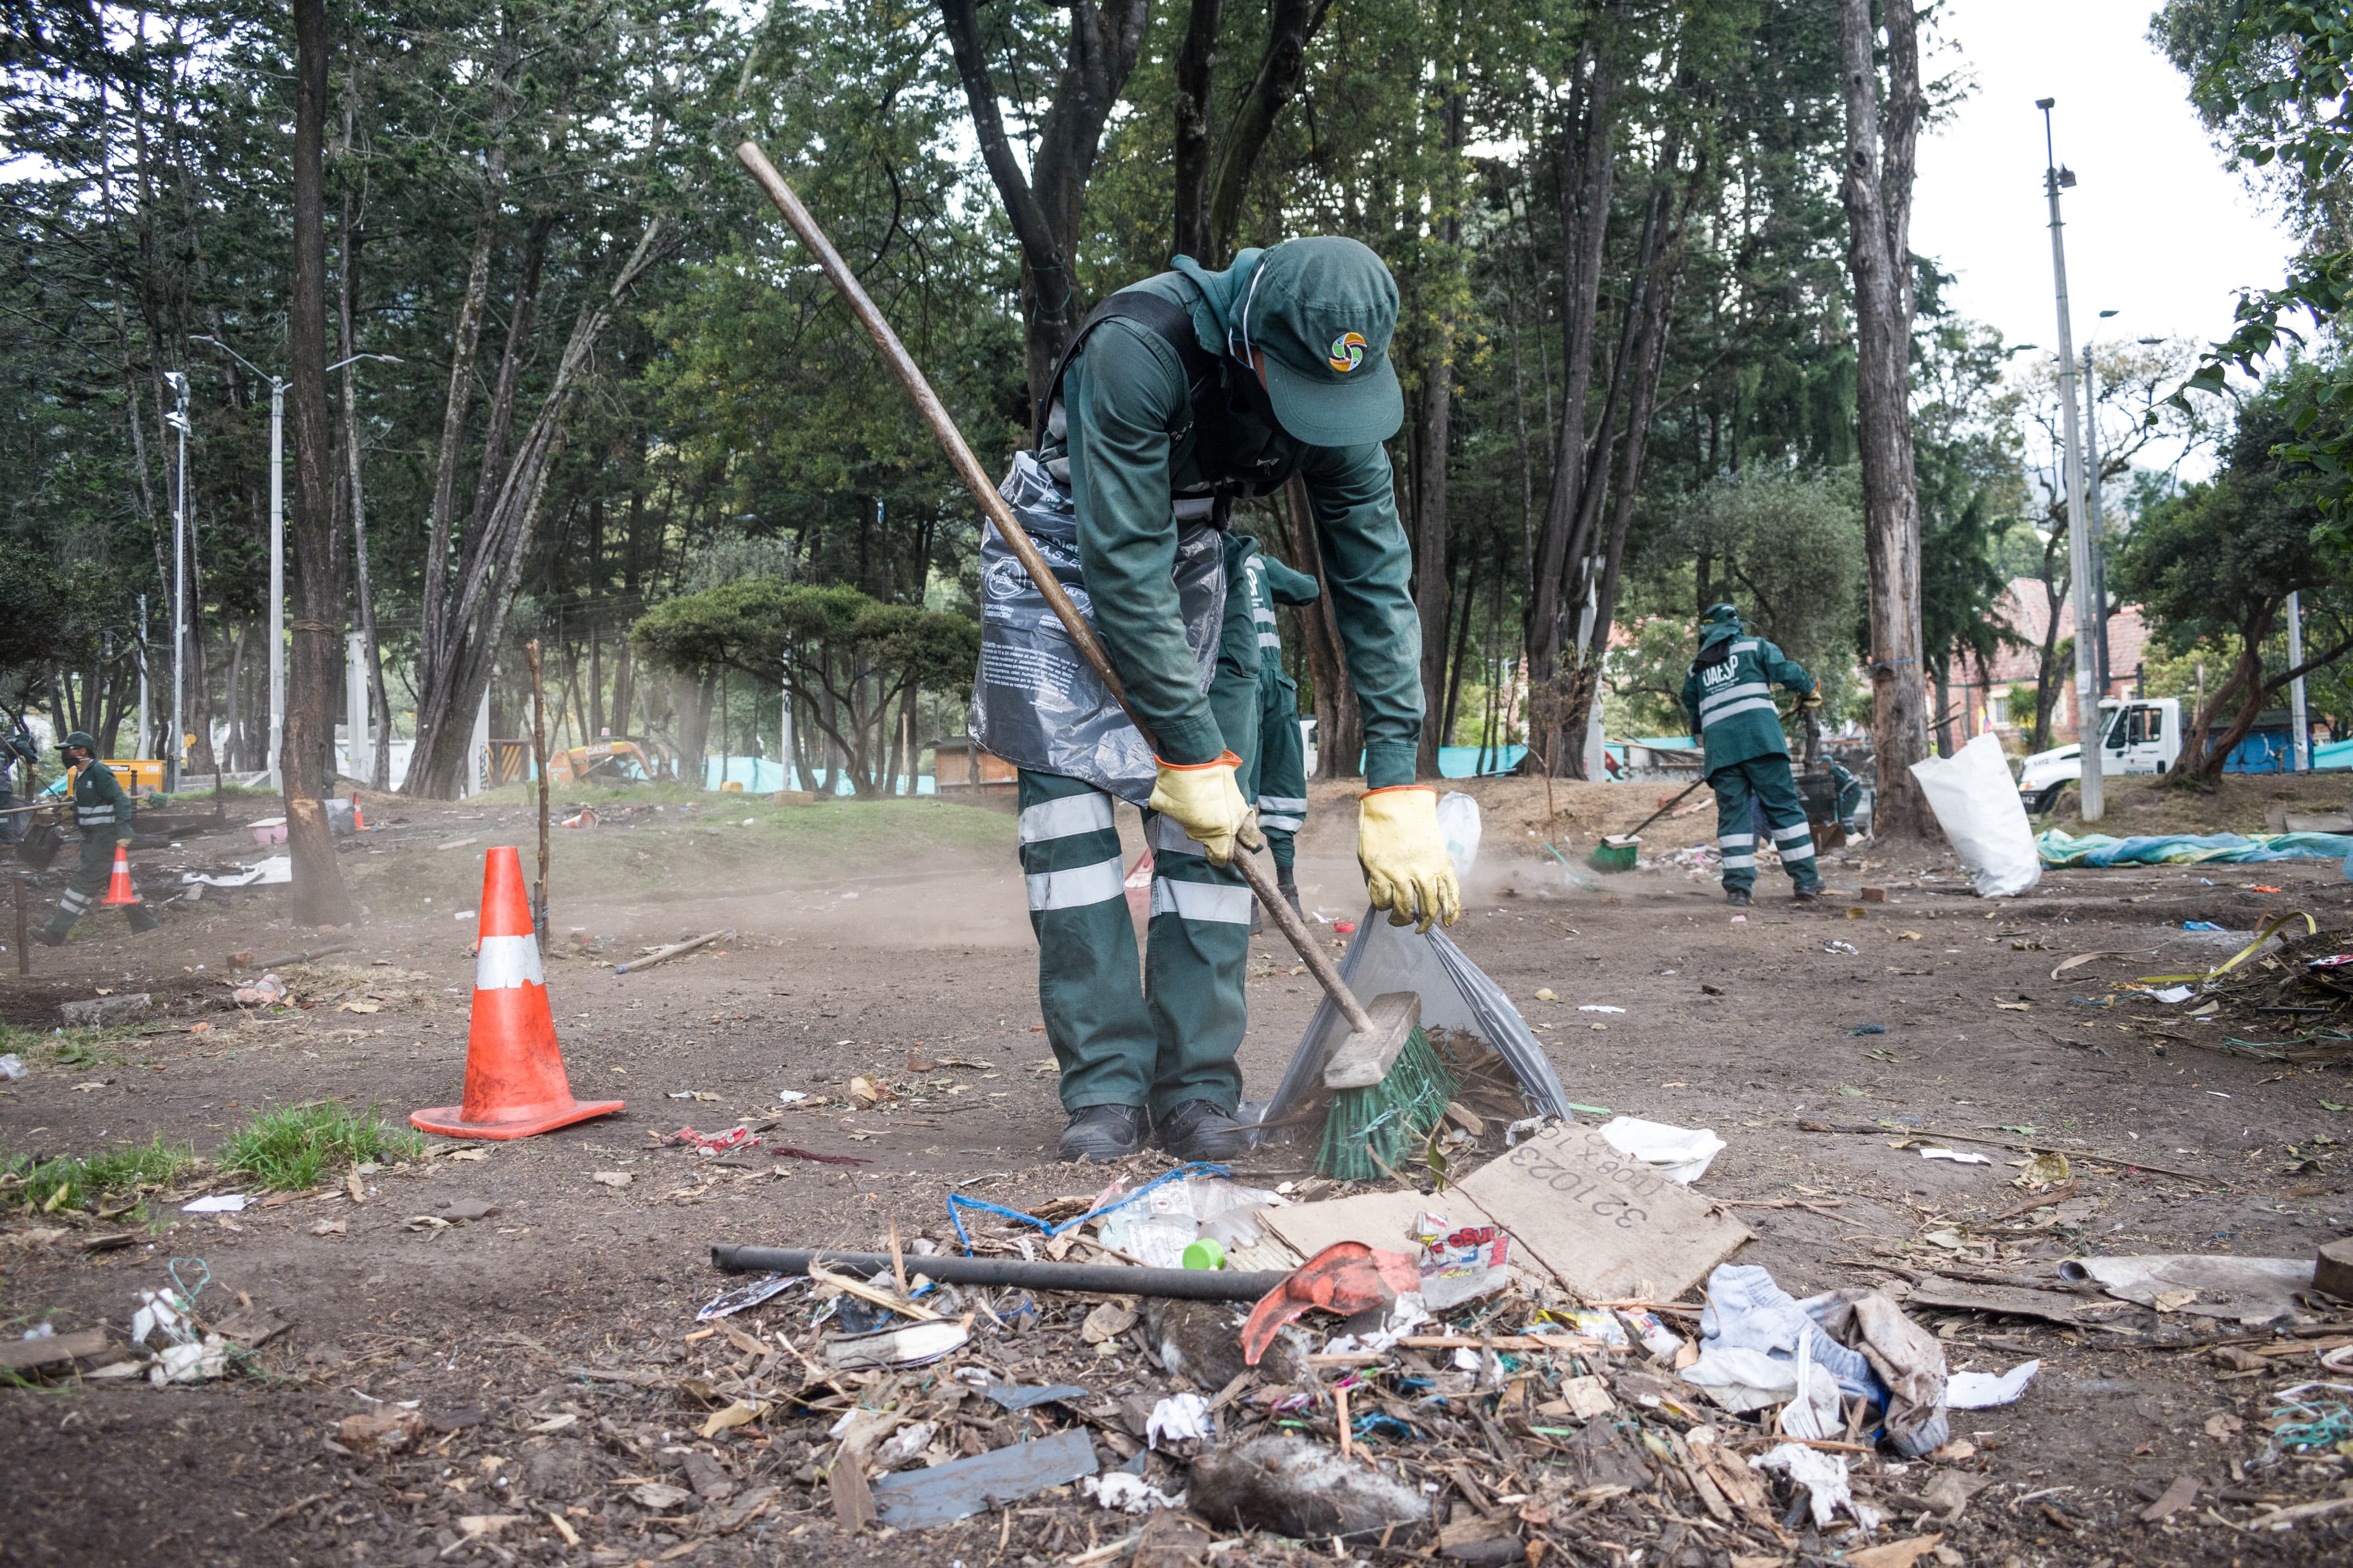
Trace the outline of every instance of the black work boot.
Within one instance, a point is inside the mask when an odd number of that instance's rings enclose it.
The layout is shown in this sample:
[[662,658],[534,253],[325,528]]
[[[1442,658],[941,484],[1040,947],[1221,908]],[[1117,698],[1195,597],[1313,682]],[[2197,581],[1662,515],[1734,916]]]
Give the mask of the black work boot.
[[1195,1100],[1180,1102],[1159,1120],[1155,1131],[1164,1151],[1181,1162],[1220,1162],[1238,1158],[1248,1152],[1251,1142],[1248,1126],[1234,1120],[1209,1101]]
[[1145,1140],[1145,1118],[1143,1107],[1106,1104],[1086,1107],[1071,1114],[1060,1140],[1057,1158],[1063,1163],[1101,1163],[1125,1157],[1141,1150]]
[[1752,901],[1750,893],[1747,889],[1726,889],[1725,895],[1727,903],[1732,907],[1740,908],[1750,907]]
[[1305,919],[1295,880],[1293,868],[1286,866],[1278,868],[1278,889],[1293,913],[1304,922]]
[[44,945],[55,947],[64,945],[71,925],[59,926],[54,922],[46,922],[31,932],[33,940]]
[[1798,885],[1793,889],[1792,898],[1795,902],[1801,904],[1812,904],[1819,901],[1823,891],[1822,885],[1819,882]]

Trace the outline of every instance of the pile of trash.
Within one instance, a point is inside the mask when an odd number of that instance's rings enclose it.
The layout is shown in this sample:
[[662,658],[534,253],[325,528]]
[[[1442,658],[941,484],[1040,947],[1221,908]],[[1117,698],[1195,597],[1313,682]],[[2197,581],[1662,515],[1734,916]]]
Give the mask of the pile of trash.
[[[165,1268],[165,1282],[157,1288],[136,1289],[126,1349],[101,1327],[60,1333],[46,1320],[14,1341],[0,1341],[0,1370],[22,1379],[142,1380],[156,1387],[221,1380],[242,1371],[253,1352],[287,1331],[292,1325],[273,1309],[242,1299],[223,1303],[218,1291],[201,1311],[198,1305],[211,1279],[210,1268],[201,1258],[172,1258]],[[216,1317],[217,1305],[228,1309]]]
[[[1429,1193],[1312,1180],[1251,1188],[1219,1167],[1184,1166],[1026,1212],[958,1194],[943,1232],[867,1255],[715,1248],[722,1268],[773,1270],[712,1300],[695,1334],[742,1352],[733,1373],[698,1384],[706,1436],[807,1434],[799,1481],[824,1488],[842,1528],[925,1529],[994,1511],[1044,1495],[1082,1497],[1136,1530],[1071,1561],[1110,1562],[1114,1545],[1196,1560],[1211,1537],[1256,1531],[1323,1544],[1431,1552],[1472,1564],[1522,1562],[1605,1527],[1656,1538],[1662,1562],[1819,1553],[1918,1541],[1916,1482],[1889,1495],[1882,1479],[1924,1458],[1961,1466],[1968,1446],[1951,1444],[1947,1411],[2019,1398],[2036,1363],[1996,1378],[1949,1374],[1941,1343],[1883,1292],[1856,1288],[1795,1300],[1761,1268],[1723,1262],[1749,1233],[1688,1186],[1724,1145],[1711,1133],[1619,1118],[1606,1127],[1542,1123],[1489,1163]],[[1955,1475],[1953,1512],[1984,1482]],[[1029,1550],[1066,1551],[1054,1524]]]
[[2353,931],[2326,931],[2306,914],[2288,914],[2268,921],[2247,945],[2202,973],[2139,976],[2124,986],[2114,1000],[2145,1000],[2183,1008],[2183,1016],[2211,1018],[2227,1027],[2220,1043],[2232,1053],[2298,1064],[2341,1060],[2353,1056]]

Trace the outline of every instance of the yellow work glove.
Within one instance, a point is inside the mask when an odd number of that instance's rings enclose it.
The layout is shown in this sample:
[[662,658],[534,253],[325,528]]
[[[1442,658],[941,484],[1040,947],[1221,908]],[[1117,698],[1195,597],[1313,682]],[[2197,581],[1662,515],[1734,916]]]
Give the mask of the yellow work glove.
[[1371,791],[1361,796],[1357,854],[1374,907],[1388,910],[1391,924],[1400,926],[1418,921],[1418,930],[1427,932],[1433,921],[1451,926],[1460,915],[1461,895],[1454,868],[1436,822],[1436,790],[1410,785]]
[[1188,837],[1200,844],[1210,865],[1221,867],[1230,864],[1238,841],[1244,849],[1261,847],[1254,808],[1244,799],[1234,779],[1240,759],[1229,750],[1209,763],[1177,764],[1155,758],[1159,773],[1147,808],[1175,819]]
[[1799,695],[1796,706],[1799,710],[1805,711],[1820,709],[1822,705],[1822,699],[1818,688]]

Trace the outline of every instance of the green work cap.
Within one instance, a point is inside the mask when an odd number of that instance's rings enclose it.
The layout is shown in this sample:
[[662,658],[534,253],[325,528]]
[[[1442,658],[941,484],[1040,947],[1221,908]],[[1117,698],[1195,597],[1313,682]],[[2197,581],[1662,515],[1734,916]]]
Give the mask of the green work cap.
[[1295,438],[1319,447],[1349,447],[1387,440],[1402,424],[1403,400],[1388,350],[1398,311],[1398,292],[1387,267],[1372,250],[1352,238],[1326,236],[1294,239],[1267,250],[1244,292],[1238,334],[1244,348],[1264,351],[1266,382],[1276,419]]
[[93,738],[87,732],[76,731],[69,733],[58,743],[60,750],[78,748],[88,750],[95,754],[97,748]]
[[1737,625],[1742,618],[1736,605],[1729,603],[1719,603],[1707,607],[1701,619],[1704,625],[1727,624]]

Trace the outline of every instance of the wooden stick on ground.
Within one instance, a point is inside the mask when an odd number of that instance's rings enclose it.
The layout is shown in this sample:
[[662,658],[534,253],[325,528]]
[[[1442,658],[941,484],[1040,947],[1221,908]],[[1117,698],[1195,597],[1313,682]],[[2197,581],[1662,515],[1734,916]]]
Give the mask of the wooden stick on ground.
[[733,933],[733,928],[724,928],[663,948],[652,953],[615,966],[614,973],[619,974],[636,972],[675,958]]

